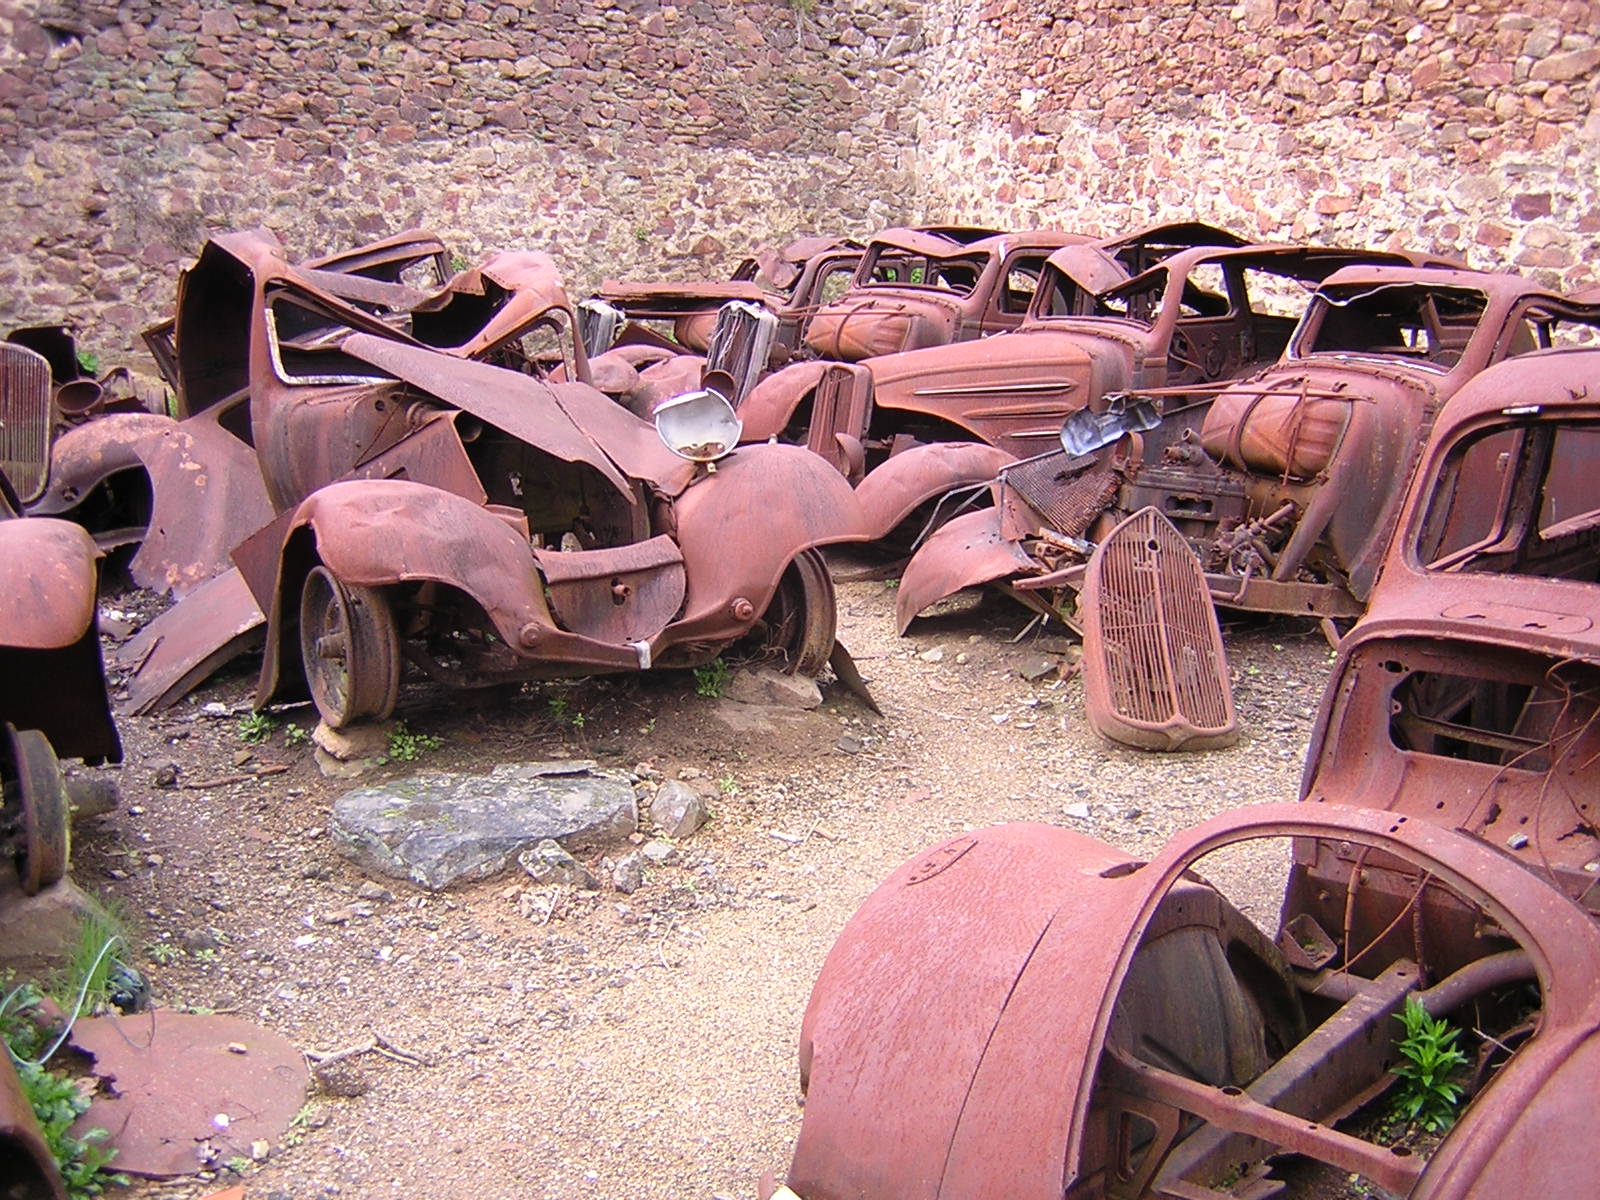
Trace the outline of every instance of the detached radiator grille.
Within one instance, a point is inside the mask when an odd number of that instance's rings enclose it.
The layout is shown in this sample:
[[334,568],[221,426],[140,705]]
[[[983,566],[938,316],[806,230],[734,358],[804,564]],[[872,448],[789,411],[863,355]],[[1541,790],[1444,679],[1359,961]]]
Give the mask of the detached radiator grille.
[[50,437],[52,384],[49,366],[45,358],[34,351],[9,343],[0,343],[0,467],[19,496],[26,501],[36,498],[43,490],[48,473]]

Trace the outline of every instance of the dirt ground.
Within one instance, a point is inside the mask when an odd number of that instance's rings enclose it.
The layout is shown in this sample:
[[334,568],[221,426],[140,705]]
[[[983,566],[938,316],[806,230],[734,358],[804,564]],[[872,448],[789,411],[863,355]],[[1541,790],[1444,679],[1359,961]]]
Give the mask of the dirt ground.
[[[810,985],[841,926],[877,882],[908,856],[951,833],[1004,820],[1066,824],[1147,856],[1177,830],[1227,807],[1292,797],[1330,652],[1313,625],[1252,621],[1227,630],[1243,736],[1233,750],[1169,757],[1116,748],[1087,729],[1078,679],[1023,678],[1044,662],[1061,663],[1068,640],[1029,629],[1027,613],[1001,598],[956,601],[901,640],[893,635],[891,583],[841,584],[840,630],[885,714],[878,718],[834,684],[817,712],[760,708],[699,696],[688,673],[589,681],[482,698],[410,688],[399,713],[411,730],[443,740],[420,764],[389,764],[359,783],[419,769],[481,770],[497,762],[571,756],[637,772],[646,802],[659,777],[682,778],[710,795],[714,818],[633,894],[544,889],[515,874],[437,895],[359,873],[326,836],[332,800],[352,783],[324,778],[286,722],[310,728],[311,709],[288,710],[267,743],[247,745],[238,730],[251,680],[235,673],[163,716],[126,719],[121,809],[78,830],[73,871],[82,885],[122,903],[146,949],[137,956],[161,1004],[238,1013],[276,1029],[307,1050],[330,1052],[380,1035],[426,1065],[366,1053],[344,1060],[302,1121],[264,1160],[198,1180],[134,1186],[129,1197],[199,1197],[241,1182],[249,1199],[752,1197],[761,1173],[783,1168],[800,1122],[794,1048]],[[1277,883],[1250,878],[1251,915],[1270,925]],[[176,762],[179,787],[157,787],[156,774]]]

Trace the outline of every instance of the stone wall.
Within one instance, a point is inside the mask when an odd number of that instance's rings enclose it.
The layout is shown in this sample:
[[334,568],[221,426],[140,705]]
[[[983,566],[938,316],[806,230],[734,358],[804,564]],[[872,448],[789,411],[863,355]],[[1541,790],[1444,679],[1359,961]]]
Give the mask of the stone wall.
[[610,274],[698,278],[723,273],[755,244],[817,229],[867,230],[897,221],[911,185],[906,162],[920,89],[921,12],[911,0],[861,0],[814,8],[809,4],[522,0],[497,5],[440,0],[274,0],[235,5],[132,0],[122,4],[57,2],[0,10],[0,194],[7,217],[0,266],[0,327],[57,319],[76,322],[85,344],[113,360],[132,348],[134,332],[169,312],[177,273],[211,232],[264,224],[302,255],[329,250],[412,225],[429,225],[468,258],[488,248],[542,247],[554,254],[578,294]]
[[1243,0],[1239,4],[1157,3],[1133,10],[1119,0],[1081,0],[1070,8],[1013,0],[933,0],[927,69],[933,81],[918,129],[925,187],[946,198],[951,217],[976,221],[1050,223],[1108,232],[1153,219],[1192,214],[1261,238],[1414,247],[1461,254],[1475,267],[1512,267],[1574,289],[1600,278],[1600,6],[1585,0],[1528,0],[1518,4],[1423,0]]
[[722,274],[752,245],[802,232],[865,234],[892,222],[938,220],[1111,231],[1149,220],[1199,216],[1259,237],[1410,246],[1460,253],[1476,266],[1514,266],[1569,288],[1600,282],[1600,6],[1587,0],[1374,0],[1125,4],[1118,0],[756,0],[662,4],[655,0],[264,0],[238,5],[151,0],[0,0],[0,210],[7,216],[0,265],[0,325],[71,319],[108,362],[129,355],[134,331],[168,313],[176,274],[210,232],[264,223],[306,255],[425,223],[470,257],[487,248],[544,247],[556,255],[578,295],[607,275],[690,278]]

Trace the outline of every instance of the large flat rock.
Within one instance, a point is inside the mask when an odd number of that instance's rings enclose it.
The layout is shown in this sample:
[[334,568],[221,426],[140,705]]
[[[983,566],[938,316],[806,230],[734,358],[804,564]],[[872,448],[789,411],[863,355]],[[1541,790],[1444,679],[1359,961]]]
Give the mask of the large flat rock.
[[626,774],[598,769],[592,761],[503,764],[484,774],[426,773],[346,792],[334,804],[331,831],[339,847],[366,869],[412,882],[434,891],[458,882],[486,879],[513,865],[517,854],[550,838],[570,850],[598,848],[624,843],[637,827],[636,795]]

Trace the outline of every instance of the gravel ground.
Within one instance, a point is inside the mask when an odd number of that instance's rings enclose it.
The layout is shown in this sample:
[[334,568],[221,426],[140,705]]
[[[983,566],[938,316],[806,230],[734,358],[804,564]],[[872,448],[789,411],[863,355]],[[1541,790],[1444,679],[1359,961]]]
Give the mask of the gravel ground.
[[[1234,749],[1170,758],[1113,747],[1087,729],[1078,679],[1023,678],[1044,657],[1062,663],[1068,641],[1024,631],[1028,614],[999,598],[953,601],[902,639],[893,637],[891,584],[841,584],[841,631],[885,713],[880,719],[835,686],[818,712],[758,709],[697,695],[689,674],[592,681],[464,702],[457,694],[408,692],[402,714],[412,731],[443,739],[424,766],[470,770],[509,760],[583,756],[638,772],[646,798],[659,777],[682,778],[710,795],[714,819],[632,895],[548,890],[511,875],[439,895],[362,875],[329,842],[330,803],[349,783],[326,779],[282,724],[264,745],[246,745],[234,717],[206,717],[203,703],[244,707],[250,680],[236,674],[161,717],[124,720],[123,807],[78,832],[74,871],[81,884],[121,901],[149,950],[139,957],[162,1004],[238,1012],[323,1053],[362,1043],[376,1033],[425,1065],[361,1053],[334,1067],[297,1128],[262,1161],[196,1181],[135,1185],[129,1197],[198,1197],[242,1181],[247,1198],[750,1197],[762,1172],[782,1169],[800,1121],[793,1051],[811,981],[842,925],[878,880],[916,851],[957,831],[1000,821],[1037,820],[1083,829],[1143,857],[1175,831],[1231,806],[1293,797],[1329,653],[1311,625],[1251,622],[1227,631],[1243,737]],[[1236,869],[1246,910],[1266,925],[1276,916],[1277,884],[1247,862]],[[156,787],[157,771],[175,761],[179,787]],[[362,782],[414,769],[392,764]],[[306,727],[309,708],[280,715]],[[252,779],[263,764],[288,770]]]

